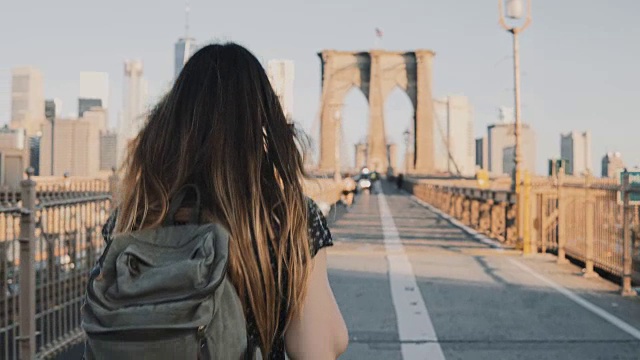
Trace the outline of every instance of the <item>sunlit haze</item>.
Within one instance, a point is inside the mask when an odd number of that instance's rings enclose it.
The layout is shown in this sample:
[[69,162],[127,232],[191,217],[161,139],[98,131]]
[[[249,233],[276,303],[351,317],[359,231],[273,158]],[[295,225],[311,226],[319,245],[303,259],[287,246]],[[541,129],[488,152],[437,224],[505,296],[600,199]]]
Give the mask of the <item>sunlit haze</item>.
[[[214,1],[192,0],[189,33],[201,44],[213,41],[234,41],[244,45],[257,54],[264,64],[274,58],[294,60],[295,66],[294,118],[310,131],[318,124],[321,75],[317,52],[325,49],[368,50],[376,45],[375,28],[384,31],[378,47],[393,50],[431,49],[436,52],[433,70],[434,97],[461,94],[468,96],[474,111],[474,132],[477,137],[486,133],[486,126],[497,121],[499,106],[513,106],[511,36],[499,27],[496,1],[329,0],[325,1]],[[593,169],[599,173],[601,156],[607,151],[621,151],[627,165],[640,165],[640,150],[636,145],[640,126],[636,106],[640,97],[638,62],[640,55],[640,25],[637,21],[640,3],[630,0],[612,2],[567,0],[563,1],[533,0],[533,24],[521,37],[523,120],[533,126],[537,135],[537,172],[546,172],[546,159],[559,156],[560,133],[575,130],[592,132]],[[64,116],[76,112],[80,71],[104,71],[110,75],[110,122],[114,127],[122,107],[123,60],[140,58],[144,64],[144,75],[149,83],[150,101],[156,100],[170,85],[173,78],[173,45],[185,32],[184,1],[117,0],[98,2],[65,0],[61,1],[4,1],[0,6],[0,121],[7,124],[10,119],[10,69],[22,65],[36,66],[43,74],[46,98],[61,98]],[[351,144],[365,137],[367,106],[364,96],[354,90],[346,99],[343,126],[348,154],[353,153]],[[385,122],[389,139],[404,149],[402,133],[407,127],[413,110],[405,93],[396,90],[386,102]]]

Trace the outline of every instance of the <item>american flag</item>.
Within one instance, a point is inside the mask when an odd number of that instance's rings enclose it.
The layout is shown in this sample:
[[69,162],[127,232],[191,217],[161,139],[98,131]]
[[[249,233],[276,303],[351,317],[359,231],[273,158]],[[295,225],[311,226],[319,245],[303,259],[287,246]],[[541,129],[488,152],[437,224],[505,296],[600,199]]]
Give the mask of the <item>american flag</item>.
[[380,38],[384,37],[383,36],[383,31],[379,28],[375,28],[375,32],[377,37]]

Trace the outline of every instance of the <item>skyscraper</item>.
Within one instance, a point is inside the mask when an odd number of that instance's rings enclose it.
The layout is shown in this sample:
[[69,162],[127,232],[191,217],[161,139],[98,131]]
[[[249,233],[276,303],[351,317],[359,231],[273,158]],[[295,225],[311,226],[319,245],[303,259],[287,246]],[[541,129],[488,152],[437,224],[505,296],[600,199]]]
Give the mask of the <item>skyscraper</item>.
[[100,132],[106,131],[108,127],[108,118],[107,114],[108,114],[106,110],[100,107],[93,107],[86,111],[85,111],[82,118],[86,120],[95,122]]
[[27,141],[26,130],[22,128],[18,129],[11,129],[6,126],[0,130],[0,185],[16,190],[19,189],[20,182],[23,178],[25,168],[29,166],[29,148],[26,142]]
[[[515,141],[514,127],[514,123],[500,123],[488,126],[487,146],[488,152],[488,169],[491,175],[496,176],[511,175],[512,166],[505,168],[504,156],[511,158],[506,160],[513,162]],[[536,165],[536,152],[535,131],[527,124],[522,124],[522,143],[523,169],[535,175]]]
[[41,175],[40,172],[40,147],[42,136],[40,135],[35,135],[28,138],[30,166],[34,169],[34,175],[37,176]]
[[12,69],[12,84],[11,89],[12,93],[11,102],[11,127],[15,129],[20,128],[26,129],[28,135],[34,135],[41,131],[41,128],[45,120],[45,107],[42,75],[39,70],[32,67],[20,67]]
[[175,44],[175,56],[174,75],[176,79],[182,70],[182,69],[191,56],[195,53],[197,46],[194,38],[188,37],[183,37],[178,40]]
[[4,149],[7,148],[20,150],[24,150],[27,143],[27,137],[24,129],[14,129],[8,128],[6,125],[2,128],[0,128],[0,148]]
[[83,117],[85,112],[95,107],[100,107],[104,109],[108,109],[109,103],[109,81],[108,74],[104,72],[94,72],[84,71],[80,73],[80,89],[78,101],[78,117]]
[[503,173],[506,174],[512,174],[515,169],[515,145],[511,146],[508,146],[504,148],[503,147],[502,156],[502,165]]
[[434,100],[434,105],[436,116],[435,136],[437,140],[435,143],[435,162],[437,171],[452,174],[458,174],[468,176],[473,175],[475,171],[475,145],[473,127],[473,118],[472,109],[467,97],[463,96],[448,96],[447,98]]
[[101,99],[101,106],[106,109],[109,107],[109,81],[108,72],[81,71],[80,74],[80,86],[79,99]]
[[269,60],[267,67],[267,73],[273,88],[280,101],[282,107],[286,118],[291,122],[293,115],[293,100],[294,70],[294,62],[290,60]]
[[475,151],[475,159],[476,159],[475,163],[476,167],[484,170],[488,170],[488,140],[486,136],[475,139],[476,148]]
[[118,131],[118,158],[119,164],[123,159],[127,148],[130,141],[137,136],[145,121],[144,114],[146,109],[147,97],[147,83],[143,76],[143,65],[141,61],[137,60],[130,60],[124,62],[124,101],[123,112]]
[[50,149],[53,145],[54,152],[52,157],[49,152],[40,151],[40,170],[43,175],[61,176],[68,172],[72,176],[97,176],[100,164],[100,131],[96,122],[80,118],[81,119],[55,119],[55,131],[52,135],[52,127],[50,122],[45,123],[40,144],[40,149]]
[[588,131],[582,133],[575,131],[561,135],[561,159],[566,160],[567,164],[566,175],[581,175],[591,170],[591,137]]
[[114,167],[118,167],[117,158],[117,134],[110,132],[105,132],[100,135],[100,171],[110,171]]
[[79,98],[78,101],[78,117],[83,117],[87,111],[97,107],[99,108],[103,108],[101,99],[95,99]]
[[185,36],[181,38],[175,43],[174,52],[175,59],[174,68],[174,77],[177,78],[182,70],[185,64],[189,59],[197,50],[197,45],[194,38],[189,36],[189,16],[190,8],[188,2],[185,9]]
[[602,162],[602,169],[601,173],[602,177],[606,177],[610,178],[615,177],[618,172],[624,169],[624,163],[620,152],[609,152],[603,157]]

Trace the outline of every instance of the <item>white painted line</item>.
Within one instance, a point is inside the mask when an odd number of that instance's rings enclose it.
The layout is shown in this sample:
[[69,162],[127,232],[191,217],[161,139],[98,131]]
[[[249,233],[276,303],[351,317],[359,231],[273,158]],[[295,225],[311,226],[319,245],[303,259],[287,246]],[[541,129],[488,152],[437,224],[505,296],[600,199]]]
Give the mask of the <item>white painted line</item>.
[[496,251],[502,252],[504,249],[501,243],[488,237],[465,225],[460,222],[456,219],[452,217],[431,205],[418,198],[414,195],[411,195],[412,200],[413,200],[422,206],[437,214],[439,216],[448,221],[453,225],[459,228],[465,232],[477,241],[496,249]]
[[428,359],[433,360],[444,360],[445,358],[423,298],[417,284],[412,266],[402,244],[396,226],[384,195],[378,194],[380,214],[388,263],[391,293],[397,319],[398,331],[403,359],[410,360]]
[[579,296],[570,290],[558,284],[544,276],[538,273],[529,267],[514,259],[509,260],[518,267],[549,286],[589,311],[597,315],[626,333],[639,340],[640,340],[640,330],[634,327],[603,309]]

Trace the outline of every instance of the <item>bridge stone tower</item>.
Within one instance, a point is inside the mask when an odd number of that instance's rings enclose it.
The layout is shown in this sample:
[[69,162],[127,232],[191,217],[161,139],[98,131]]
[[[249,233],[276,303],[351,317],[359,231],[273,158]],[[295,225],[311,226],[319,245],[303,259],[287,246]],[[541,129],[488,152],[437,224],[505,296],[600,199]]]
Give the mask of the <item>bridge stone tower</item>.
[[367,166],[382,173],[388,169],[387,145],[384,126],[384,103],[390,92],[397,86],[406,92],[414,107],[413,132],[415,148],[414,157],[411,162],[413,172],[426,174],[431,173],[434,167],[434,141],[433,137],[434,115],[432,96],[432,61],[435,54],[429,50],[419,50],[408,52],[399,52],[376,50],[365,52],[356,52],[325,50],[318,54],[322,62],[322,91],[320,129],[321,143],[319,169],[325,171],[336,170],[336,113],[341,110],[345,96],[351,88],[356,87],[363,92],[369,103],[368,153]]

